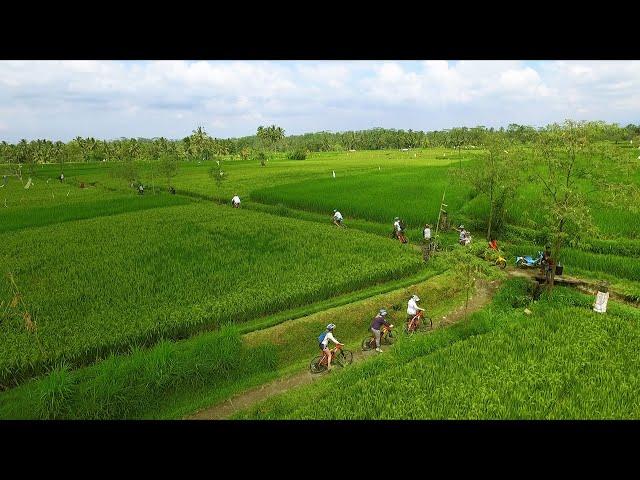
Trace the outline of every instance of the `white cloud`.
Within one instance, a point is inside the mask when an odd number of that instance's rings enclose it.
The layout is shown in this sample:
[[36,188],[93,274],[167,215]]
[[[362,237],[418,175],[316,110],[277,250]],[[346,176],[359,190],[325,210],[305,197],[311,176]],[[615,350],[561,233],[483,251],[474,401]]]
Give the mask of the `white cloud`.
[[580,115],[610,121],[637,121],[640,110],[640,61],[565,61],[543,62],[499,61],[437,61],[417,62],[393,61],[309,61],[305,62],[229,61],[149,61],[141,62],[101,61],[0,61],[0,119],[3,137],[11,141],[21,138],[71,138],[79,134],[108,138],[147,134],[169,136],[172,131],[179,137],[191,131],[197,121],[212,127],[216,136],[251,135],[260,123],[279,123],[290,133],[314,130],[360,129],[375,126],[422,129],[444,128],[455,125],[505,125],[512,122],[542,124]]

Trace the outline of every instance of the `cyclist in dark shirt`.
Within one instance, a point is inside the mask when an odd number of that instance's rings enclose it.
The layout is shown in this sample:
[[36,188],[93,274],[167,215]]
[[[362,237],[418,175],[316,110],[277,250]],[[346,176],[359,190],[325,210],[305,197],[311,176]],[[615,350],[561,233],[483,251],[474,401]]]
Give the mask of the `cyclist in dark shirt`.
[[375,336],[376,344],[376,351],[381,352],[380,345],[380,340],[381,328],[383,324],[389,328],[393,328],[393,325],[388,323],[385,318],[387,316],[387,312],[383,307],[377,316],[373,320],[371,324],[371,330]]

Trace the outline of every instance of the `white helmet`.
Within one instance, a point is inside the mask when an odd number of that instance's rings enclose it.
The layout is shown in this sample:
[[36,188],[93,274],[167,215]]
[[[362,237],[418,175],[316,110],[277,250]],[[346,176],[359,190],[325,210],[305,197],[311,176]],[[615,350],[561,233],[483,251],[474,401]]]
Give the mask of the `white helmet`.
[[388,314],[386,310],[387,309],[381,308],[379,311],[379,315],[386,316]]
[[461,224],[459,227],[460,229],[464,229],[464,225]]
[[413,294],[415,295],[412,295],[412,299],[417,302],[421,300],[420,299],[417,295]]
[[335,328],[335,324],[331,323],[327,325],[326,329],[330,331],[334,329]]

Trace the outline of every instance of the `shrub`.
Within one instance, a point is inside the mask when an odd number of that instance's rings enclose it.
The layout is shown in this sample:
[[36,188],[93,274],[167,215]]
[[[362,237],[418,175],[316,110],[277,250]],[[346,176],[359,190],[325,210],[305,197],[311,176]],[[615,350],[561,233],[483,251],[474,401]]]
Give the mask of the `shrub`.
[[57,366],[45,377],[40,382],[36,391],[36,395],[38,400],[37,413],[38,417],[42,419],[58,419],[64,417],[68,410],[73,394],[74,379],[67,365],[62,364]]
[[300,150],[295,150],[287,154],[287,158],[293,160],[305,160],[307,156],[307,155],[306,151],[302,150],[298,149]]

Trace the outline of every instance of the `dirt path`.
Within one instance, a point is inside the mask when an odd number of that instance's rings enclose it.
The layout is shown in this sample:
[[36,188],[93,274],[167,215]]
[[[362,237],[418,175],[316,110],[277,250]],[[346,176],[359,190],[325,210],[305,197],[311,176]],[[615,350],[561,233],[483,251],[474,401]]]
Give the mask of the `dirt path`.
[[[238,412],[254,405],[270,397],[302,385],[322,380],[327,374],[313,375],[306,369],[298,373],[270,382],[239,393],[220,403],[199,411],[184,419],[197,420],[211,420],[226,419]],[[478,282],[474,294],[469,298],[466,313],[470,314],[480,309],[490,302],[498,286],[498,281],[490,282]],[[459,321],[465,317],[465,305],[462,304],[438,321],[434,318],[434,329],[450,325]],[[370,356],[379,354],[375,350],[364,352],[358,349],[354,352],[353,359],[354,364]]]

